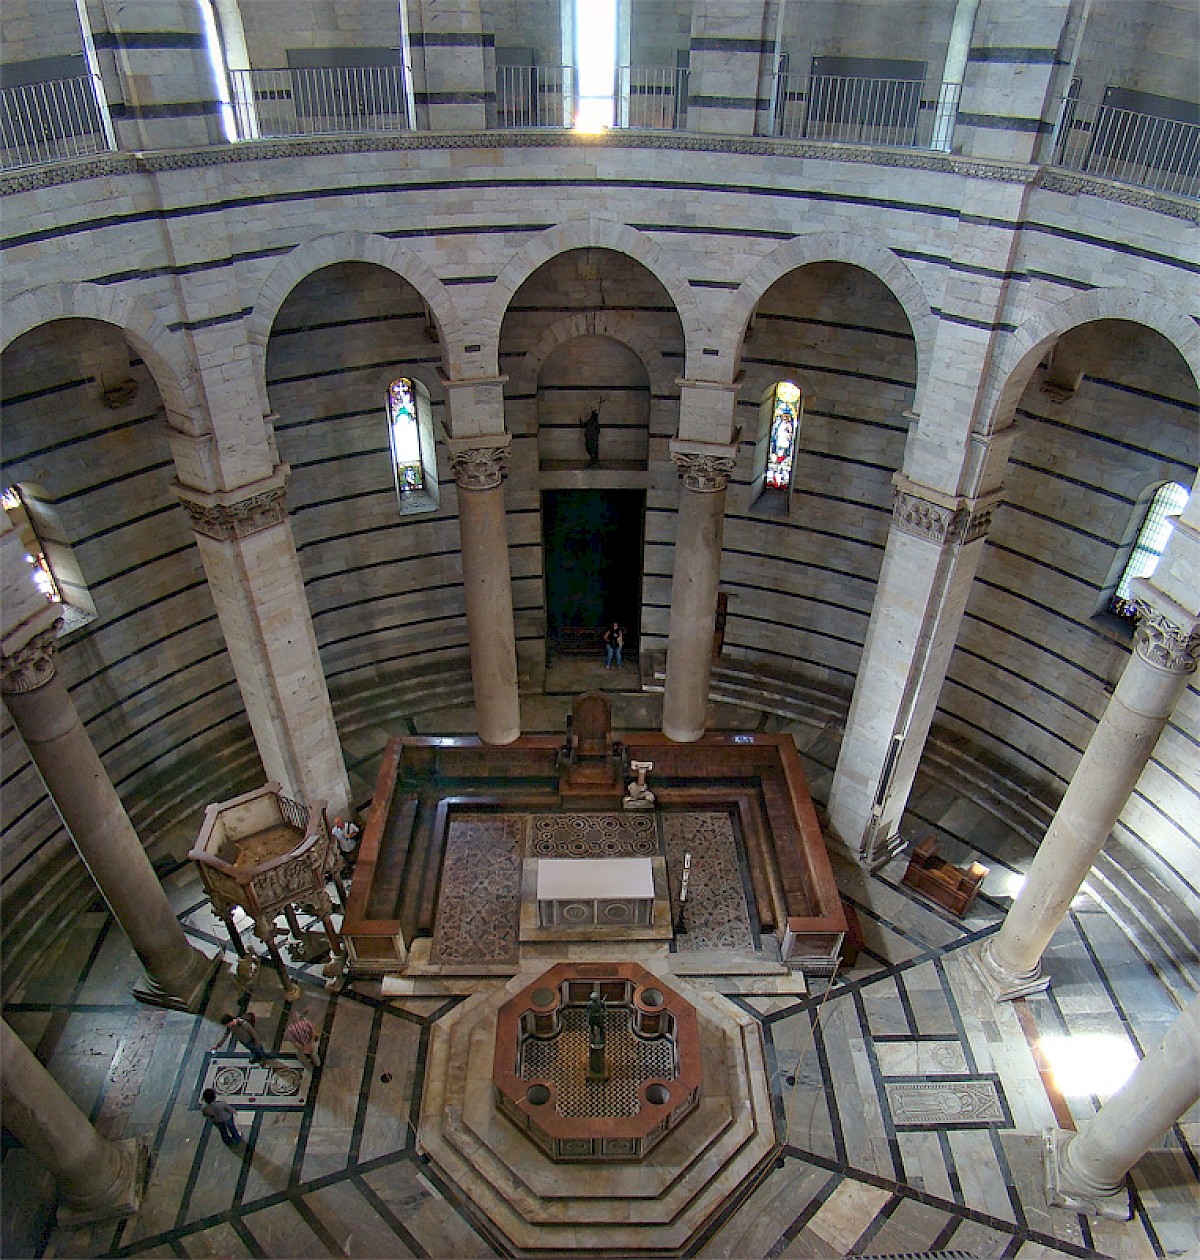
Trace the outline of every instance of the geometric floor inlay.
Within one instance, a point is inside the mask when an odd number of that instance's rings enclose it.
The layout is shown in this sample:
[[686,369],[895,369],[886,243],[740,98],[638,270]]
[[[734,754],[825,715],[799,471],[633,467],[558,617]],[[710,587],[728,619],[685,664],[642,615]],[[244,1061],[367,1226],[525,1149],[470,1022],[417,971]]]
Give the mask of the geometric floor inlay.
[[896,1129],[917,1128],[968,1128],[980,1126],[1011,1126],[1011,1121],[994,1079],[957,1076],[910,1081],[884,1080],[884,1086]]
[[605,1117],[637,1115],[641,1108],[640,1092],[643,1082],[657,1078],[672,1079],[676,1073],[674,1043],[667,1037],[647,1038],[633,1035],[629,1010],[608,1010],[605,1019],[605,1065],[609,1075],[603,1083],[586,1081],[589,1037],[587,1014],[583,1007],[568,1007],[561,1012],[561,1032],[551,1039],[529,1038],[524,1042],[520,1066],[520,1078],[548,1080],[556,1086],[556,1110],[564,1116]]
[[209,1057],[193,1103],[197,1108],[200,1104],[200,1095],[204,1089],[212,1088],[220,1098],[239,1109],[286,1110],[303,1109],[307,1102],[312,1075],[301,1066],[299,1061],[285,1062],[276,1057],[264,1064],[253,1064],[247,1056],[216,1054]]
[[519,947],[521,857],[527,830],[527,817],[518,815],[454,813],[447,826],[446,847],[430,958],[439,965],[517,961]]
[[681,951],[720,949],[754,951],[755,943],[744,891],[737,845],[730,816],[726,812],[706,811],[665,811],[661,817],[669,869],[672,877],[670,890],[673,916],[678,916],[679,883],[686,853],[692,856],[685,916],[686,934],[676,938],[676,948]]
[[659,847],[656,824],[653,814],[581,813],[532,815],[528,857],[569,858],[605,858],[659,856]]

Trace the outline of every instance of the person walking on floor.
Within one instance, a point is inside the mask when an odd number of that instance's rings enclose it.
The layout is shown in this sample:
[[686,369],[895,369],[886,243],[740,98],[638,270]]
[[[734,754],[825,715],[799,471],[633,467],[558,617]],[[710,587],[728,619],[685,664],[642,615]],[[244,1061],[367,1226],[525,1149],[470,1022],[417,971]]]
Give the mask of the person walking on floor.
[[228,1102],[218,1098],[214,1090],[207,1087],[202,1094],[201,1112],[218,1130],[225,1145],[232,1148],[244,1140],[237,1128],[234,1110]]
[[227,1013],[221,1016],[220,1022],[224,1027],[224,1032],[212,1048],[213,1052],[219,1049],[231,1039],[246,1047],[249,1052],[251,1060],[255,1064],[263,1062],[267,1057],[267,1052],[256,1031],[252,1014],[244,1018]]
[[624,631],[618,622],[614,621],[611,626],[604,634],[606,669],[614,666],[621,668],[623,660]]
[[315,1070],[320,1067],[321,1063],[318,1047],[319,1037],[316,1029],[310,1020],[298,1008],[293,1010],[291,1018],[286,1027],[284,1037],[294,1048],[297,1055],[306,1065]]

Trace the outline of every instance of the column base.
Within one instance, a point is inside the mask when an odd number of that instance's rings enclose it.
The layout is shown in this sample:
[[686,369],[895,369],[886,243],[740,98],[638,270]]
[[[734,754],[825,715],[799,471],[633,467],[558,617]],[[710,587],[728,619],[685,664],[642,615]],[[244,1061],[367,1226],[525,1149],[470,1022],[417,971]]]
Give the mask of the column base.
[[878,832],[864,836],[855,859],[856,863],[872,873],[876,873],[889,862],[907,849],[908,843],[897,831],[882,841]]
[[996,964],[991,953],[992,938],[970,946],[966,953],[967,960],[982,982],[994,1002],[1010,1001],[1047,989],[1051,978],[1042,974],[1039,963],[1028,974],[1014,974]]
[[1042,1137],[1045,1194],[1049,1205],[1108,1219],[1126,1221],[1132,1218],[1131,1205],[1128,1189],[1125,1184],[1110,1192],[1096,1191],[1079,1185],[1072,1176],[1064,1161],[1068,1145],[1078,1134],[1057,1128],[1044,1130]]
[[211,981],[223,963],[220,954],[211,958],[193,949],[194,956],[185,973],[168,991],[149,972],[144,972],[140,980],[133,986],[133,994],[136,999],[147,1004],[197,1014],[203,1007]]
[[72,1199],[64,1194],[60,1197],[56,1218],[57,1227],[70,1230],[97,1223],[129,1217],[139,1212],[146,1184],[149,1165],[149,1146],[147,1137],[143,1135],[109,1144],[115,1149],[118,1159],[117,1177],[107,1190],[86,1199]]

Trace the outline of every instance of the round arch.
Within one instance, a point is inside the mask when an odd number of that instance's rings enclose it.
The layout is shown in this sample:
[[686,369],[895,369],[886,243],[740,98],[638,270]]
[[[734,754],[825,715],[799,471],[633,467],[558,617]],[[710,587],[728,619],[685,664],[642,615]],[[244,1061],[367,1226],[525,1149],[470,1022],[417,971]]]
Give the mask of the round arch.
[[1,351],[9,349],[22,335],[51,322],[69,319],[93,320],[119,328],[146,364],[161,396],[170,427],[195,436],[210,431],[207,414],[200,402],[196,379],[182,343],[137,297],[90,283],[64,283],[26,291],[13,298],[6,308]]
[[1110,318],[1135,323],[1156,331],[1180,353],[1200,390],[1200,328],[1187,316],[1182,314],[1156,294],[1126,289],[1097,289],[1077,294],[1057,304],[1034,312],[1009,338],[1002,354],[997,359],[982,390],[982,400],[978,412],[984,432],[994,432],[1010,423],[1018,401],[1042,355],[1056,339],[1079,325]]
[[601,248],[623,254],[642,265],[662,285],[682,324],[685,348],[685,365],[697,353],[703,326],[698,309],[685,277],[663,251],[644,234],[621,223],[590,215],[586,220],[574,220],[548,229],[526,245],[502,270],[488,293],[487,304],[478,321],[478,331],[490,369],[498,373],[500,329],[511,300],[524,282],[540,267],[553,258],[576,249]]
[[763,295],[782,277],[807,265],[820,262],[836,262],[851,265],[870,273],[892,293],[904,312],[915,339],[917,366],[916,398],[920,399],[932,358],[938,320],[916,276],[891,249],[866,237],[842,233],[818,233],[784,242],[760,260],[729,300],[720,325],[719,358],[710,362],[727,364],[730,380],[737,372],[745,329]]
[[298,246],[278,262],[264,281],[247,322],[247,337],[254,360],[255,376],[263,400],[264,412],[268,411],[266,381],[266,350],[272,327],[285,300],[302,281],[323,268],[345,262],[361,262],[376,265],[393,273],[412,287],[429,308],[439,328],[446,369],[451,378],[462,373],[461,356],[464,337],[461,318],[446,288],[424,261],[409,247],[376,234],[357,232],[323,235]]
[[608,337],[624,345],[638,357],[647,373],[652,393],[660,396],[675,390],[675,373],[666,363],[657,347],[630,316],[623,312],[587,311],[564,317],[545,329],[537,341],[527,352],[511,376],[515,392],[527,392],[536,386],[537,378],[543,364],[557,347],[580,336],[591,335]]

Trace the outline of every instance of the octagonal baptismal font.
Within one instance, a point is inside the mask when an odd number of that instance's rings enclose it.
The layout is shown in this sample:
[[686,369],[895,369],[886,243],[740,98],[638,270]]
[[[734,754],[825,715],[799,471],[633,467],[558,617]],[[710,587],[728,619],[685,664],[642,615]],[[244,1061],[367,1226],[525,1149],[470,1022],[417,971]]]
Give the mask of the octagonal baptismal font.
[[780,1154],[761,1032],[757,1022],[715,991],[669,976],[666,956],[658,973],[627,961],[577,961],[522,973],[491,991],[478,992],[432,1025],[419,1124],[419,1145],[439,1175],[456,1186],[465,1209],[504,1254],[683,1255],[707,1227],[751,1191]]
[[641,966],[632,963],[556,965],[508,1001],[498,1011],[493,1081],[500,1110],[556,1162],[641,1160],[698,1106],[701,1082],[699,1034],[695,1010],[687,1000]]

